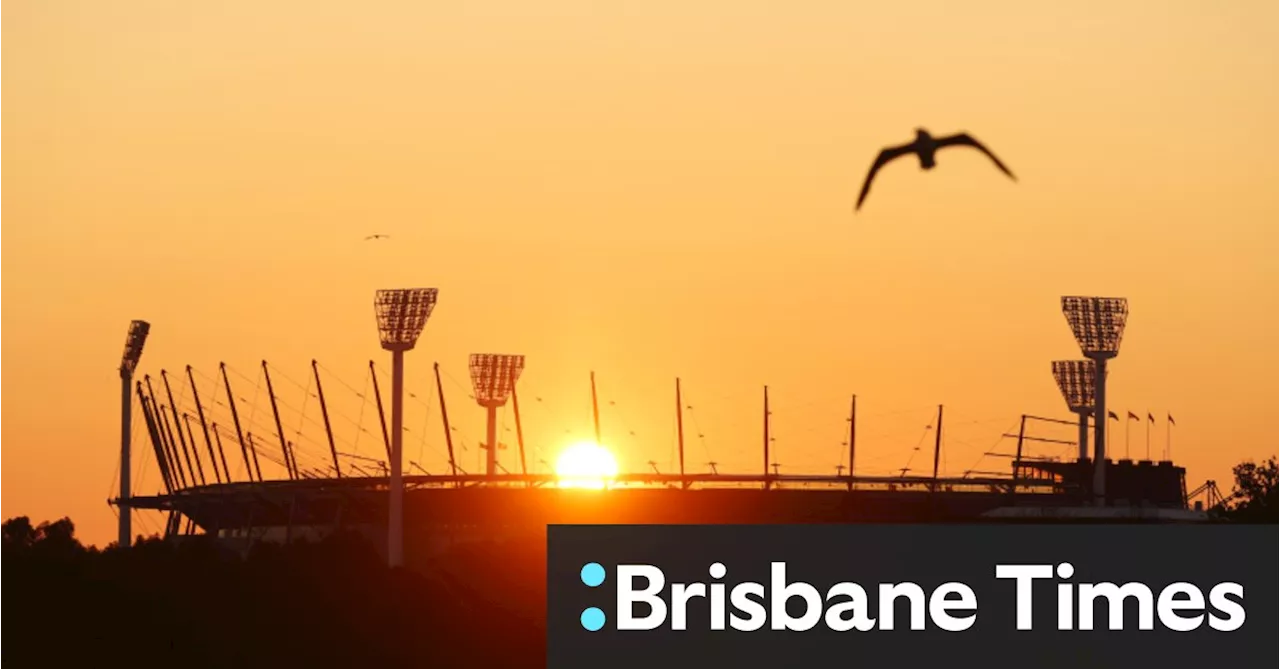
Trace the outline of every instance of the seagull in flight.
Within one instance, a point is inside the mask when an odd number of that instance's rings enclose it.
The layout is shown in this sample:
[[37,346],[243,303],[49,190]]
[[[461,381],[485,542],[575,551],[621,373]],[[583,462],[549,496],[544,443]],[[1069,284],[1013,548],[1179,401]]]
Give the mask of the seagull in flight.
[[374,234],[364,237],[365,241],[375,240],[380,239],[388,239],[391,237],[385,234]]
[[871,167],[860,193],[855,208],[855,212],[861,207],[869,191],[873,178],[883,166],[895,159],[913,153],[918,156],[921,169],[930,170],[936,166],[935,155],[938,149],[951,146],[968,146],[979,150],[992,160],[999,169],[1012,179],[1017,180],[1010,170],[987,148],[967,133],[963,132],[948,136],[935,138],[922,128],[917,128],[914,142],[903,145],[882,149]]

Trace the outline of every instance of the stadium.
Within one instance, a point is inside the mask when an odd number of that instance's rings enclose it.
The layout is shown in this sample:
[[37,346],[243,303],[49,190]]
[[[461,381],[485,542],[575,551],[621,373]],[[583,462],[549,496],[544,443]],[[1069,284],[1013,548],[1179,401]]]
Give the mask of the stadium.
[[[1005,459],[1004,467],[947,477],[937,474],[944,412],[937,407],[931,472],[868,476],[857,469],[857,399],[852,400],[844,462],[834,474],[783,474],[771,456],[769,395],[765,387],[760,469],[749,473],[721,473],[712,461],[706,473],[686,464],[685,403],[676,384],[678,460],[673,472],[618,472],[608,463],[575,471],[529,472],[516,385],[524,364],[524,356],[484,354],[470,356],[471,396],[487,412],[483,473],[466,473],[458,462],[439,366],[434,367],[449,470],[432,474],[414,460],[404,472],[404,355],[412,350],[434,306],[436,289],[380,290],[375,303],[382,347],[393,355],[388,411],[372,360],[370,377],[386,460],[339,451],[318,362],[304,390],[321,408],[327,454],[289,439],[268,363],[261,364],[272,420],[255,435],[242,411],[225,364],[218,369],[225,400],[202,401],[194,370],[188,366],[181,402],[175,398],[169,374],[133,379],[151,324],[133,321],[122,361],[122,433],[120,494],[109,502],[121,509],[120,540],[130,542],[132,516],[141,510],[163,514],[165,538],[206,533],[245,550],[256,542],[285,542],[355,529],[386,549],[392,564],[452,542],[541,536],[549,524],[923,523],[992,522],[1197,522],[1207,519],[1200,504],[1190,505],[1184,470],[1172,462],[1107,458],[1107,430],[1092,417],[1105,414],[1106,362],[1117,355],[1129,306],[1123,298],[1064,297],[1063,310],[1085,359],[1053,362],[1052,371],[1074,420],[1021,415],[1012,454],[988,453]],[[140,408],[143,456],[152,458],[164,488],[158,495],[136,495],[131,492],[134,407]],[[498,439],[498,410],[512,407],[518,448],[510,449]],[[1076,440],[1037,437],[1037,425],[1075,427]],[[1037,442],[1067,447],[1072,457],[1033,455],[1029,447]],[[519,472],[509,472],[498,461],[499,450],[518,450]],[[600,444],[600,408],[591,375],[595,444]],[[263,477],[262,462],[272,463],[285,477]]]

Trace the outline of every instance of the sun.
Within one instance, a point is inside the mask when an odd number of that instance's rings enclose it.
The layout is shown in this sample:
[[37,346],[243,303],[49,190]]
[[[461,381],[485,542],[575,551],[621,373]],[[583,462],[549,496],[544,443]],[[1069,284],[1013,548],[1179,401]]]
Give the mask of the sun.
[[614,479],[618,473],[618,466],[615,458],[606,448],[591,442],[574,444],[563,451],[557,460],[555,468],[559,487],[603,489],[608,481]]

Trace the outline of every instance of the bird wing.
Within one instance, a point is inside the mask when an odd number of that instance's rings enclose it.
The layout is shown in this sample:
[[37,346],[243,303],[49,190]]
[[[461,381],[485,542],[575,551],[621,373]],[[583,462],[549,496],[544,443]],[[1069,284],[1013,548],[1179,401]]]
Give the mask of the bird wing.
[[937,140],[937,144],[938,148],[949,146],[969,146],[977,149],[983,153],[994,162],[997,167],[1008,176],[1016,181],[1016,178],[1010,170],[985,146],[970,135],[966,133],[959,133],[955,135]]
[[872,165],[866,177],[855,206],[855,212],[859,209],[867,196],[873,179],[879,169],[889,162],[897,158],[912,152],[916,149],[913,143],[905,145],[885,148],[881,151]]

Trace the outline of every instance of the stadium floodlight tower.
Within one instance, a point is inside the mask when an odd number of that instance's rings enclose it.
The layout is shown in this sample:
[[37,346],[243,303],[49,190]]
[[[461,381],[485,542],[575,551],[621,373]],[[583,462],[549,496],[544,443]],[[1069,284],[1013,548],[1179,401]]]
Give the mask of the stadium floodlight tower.
[[524,355],[484,354],[471,354],[469,364],[474,396],[478,404],[487,410],[486,457],[486,475],[492,477],[496,474],[497,456],[497,410],[505,405],[514,388],[515,383],[524,368]]
[[393,567],[403,566],[403,506],[404,488],[402,474],[404,352],[413,349],[436,304],[438,290],[434,288],[406,289],[378,290],[375,296],[375,311],[382,348],[392,352],[392,417],[389,492],[388,564]]
[[1070,411],[1077,414],[1079,418],[1079,461],[1088,460],[1088,419],[1093,413],[1095,397],[1095,363],[1091,360],[1061,360],[1052,362],[1053,375],[1062,393]]
[[131,416],[133,375],[139,362],[150,327],[148,322],[134,319],[129,326],[119,371],[121,380],[122,403],[120,477],[118,533],[118,544],[122,549],[132,545],[131,512],[129,501],[131,494],[131,448],[132,424]]
[[1094,462],[1093,493],[1097,506],[1105,506],[1106,440],[1105,428],[1107,424],[1106,387],[1107,361],[1117,356],[1128,315],[1127,298],[1064,296],[1062,300],[1062,309],[1084,356],[1095,363],[1095,381]]

